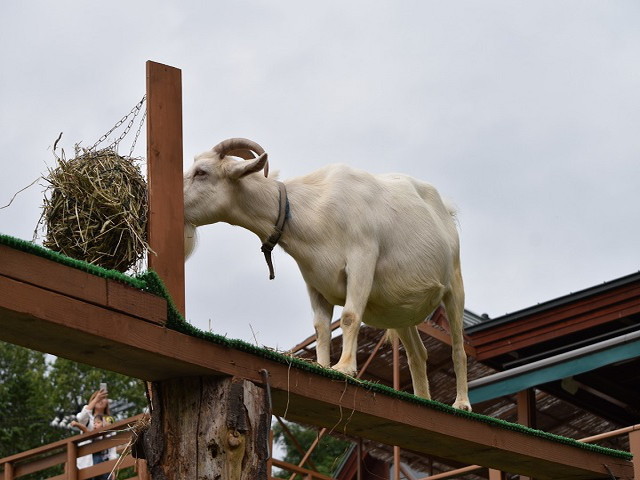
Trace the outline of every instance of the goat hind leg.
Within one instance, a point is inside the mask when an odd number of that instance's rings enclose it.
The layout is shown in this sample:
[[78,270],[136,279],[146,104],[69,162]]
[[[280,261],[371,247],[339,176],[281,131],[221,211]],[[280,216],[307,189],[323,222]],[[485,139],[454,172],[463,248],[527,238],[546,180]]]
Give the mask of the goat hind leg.
[[467,367],[467,357],[464,348],[463,327],[464,297],[464,293],[462,277],[458,269],[454,277],[451,290],[445,294],[443,301],[450,325],[452,345],[452,357],[456,380],[456,399],[452,407],[468,411],[472,411],[468,396]]
[[429,385],[427,375],[427,350],[423,343],[416,325],[410,327],[406,327],[394,329],[398,335],[404,347],[406,352],[413,385],[414,395],[430,399]]

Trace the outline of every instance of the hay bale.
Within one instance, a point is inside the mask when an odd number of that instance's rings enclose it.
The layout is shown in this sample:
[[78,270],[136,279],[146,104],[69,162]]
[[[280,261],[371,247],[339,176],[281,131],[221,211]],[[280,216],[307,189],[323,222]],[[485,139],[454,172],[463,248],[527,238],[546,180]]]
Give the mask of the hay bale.
[[57,159],[57,167],[49,170],[49,175],[44,179],[49,183],[43,209],[43,217],[46,233],[43,245],[68,256],[107,268],[123,272],[136,267],[143,258],[148,246],[146,239],[147,219],[147,185],[139,167],[132,158],[121,156],[111,149],[76,151],[76,156],[68,161],[63,155]]

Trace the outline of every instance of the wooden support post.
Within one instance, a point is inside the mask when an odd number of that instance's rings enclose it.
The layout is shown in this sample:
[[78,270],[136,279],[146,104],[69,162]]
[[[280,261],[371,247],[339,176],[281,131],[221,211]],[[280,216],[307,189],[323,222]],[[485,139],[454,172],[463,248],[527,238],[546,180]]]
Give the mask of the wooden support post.
[[533,428],[537,428],[536,411],[535,389],[530,388],[517,393],[517,422],[522,425]]
[[270,421],[270,413],[266,411],[265,390],[251,382],[235,377],[184,377],[154,383],[153,407],[151,428],[145,433],[144,441],[147,463],[153,480],[205,479],[216,478],[228,480],[266,480]]
[[66,480],[78,480],[78,470],[76,461],[77,459],[77,451],[78,449],[76,443],[72,442],[67,442],[66,468]]
[[[528,427],[537,428],[536,400],[535,395],[535,389],[530,388],[517,393],[517,422]],[[520,480],[531,480],[531,477],[525,476],[520,476]]]
[[271,428],[269,431],[269,449],[268,451],[269,455],[267,461],[267,477],[269,480],[272,476],[273,470],[273,456],[274,438],[273,431]]
[[11,462],[7,462],[3,464],[4,468],[4,474],[3,479],[6,480],[14,480],[14,468],[12,463]]
[[147,153],[149,202],[148,241],[152,252],[148,256],[149,268],[156,271],[165,284],[179,312],[185,313],[184,272],[184,239],[183,166],[181,70],[172,67],[149,61],[146,65],[147,75]]
[[503,472],[496,470],[492,469],[489,469],[488,472],[489,476],[489,480],[505,480],[506,476]]
[[151,480],[148,471],[146,461],[142,459],[136,459],[135,464],[135,470],[137,474],[138,480]]
[[640,479],[640,430],[632,430],[629,434],[629,447],[630,451],[633,455],[633,470],[635,479]]

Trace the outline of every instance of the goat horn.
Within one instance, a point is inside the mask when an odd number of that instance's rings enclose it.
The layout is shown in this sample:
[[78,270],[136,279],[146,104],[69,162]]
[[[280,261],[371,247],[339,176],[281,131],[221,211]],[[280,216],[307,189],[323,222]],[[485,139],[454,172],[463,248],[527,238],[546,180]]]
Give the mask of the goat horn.
[[[213,151],[223,157],[227,155],[237,156],[247,160],[251,160],[265,153],[265,150],[257,143],[244,138],[232,138],[224,140],[212,148]],[[269,167],[268,161],[265,163],[264,172],[265,177],[268,177]]]

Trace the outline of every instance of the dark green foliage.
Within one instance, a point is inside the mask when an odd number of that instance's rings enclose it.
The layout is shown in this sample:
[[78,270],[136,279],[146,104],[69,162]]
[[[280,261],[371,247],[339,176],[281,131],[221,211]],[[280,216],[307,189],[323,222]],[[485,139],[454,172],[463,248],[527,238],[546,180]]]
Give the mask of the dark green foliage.
[[[319,473],[326,475],[331,476],[334,472],[351,446],[351,442],[339,439],[325,434],[321,439],[319,444],[315,449],[310,458]],[[294,465],[298,465],[303,456],[285,433],[283,429],[279,423],[274,423],[273,427],[274,437],[274,443],[280,447],[285,449],[285,455],[283,460]],[[316,439],[319,433],[316,430],[304,427],[294,423],[286,422],[287,427],[302,447],[306,451]],[[290,478],[291,472],[283,471],[275,475],[278,478]],[[312,469],[308,462],[304,468]],[[296,479],[303,478],[299,474]]]
[[136,476],[136,473],[134,467],[129,467],[122,469],[118,470],[117,476],[117,480],[126,479]]
[[[144,392],[144,385],[142,381],[113,372],[99,369],[58,357],[52,365],[49,377],[50,382],[53,387],[51,393],[53,402],[60,408],[67,409],[72,406],[74,410],[80,408],[87,403],[92,393],[98,390],[100,383],[106,383],[111,401],[120,401],[125,400],[133,405],[117,414],[117,420],[140,414],[146,406],[147,402]],[[78,404],[78,396],[81,400]]]
[[78,430],[52,425],[52,421],[76,414],[102,382],[107,383],[110,397],[113,401],[120,401],[132,405],[118,414],[119,419],[141,413],[146,404],[143,383],[139,380],[73,362],[62,358],[48,357],[44,354],[0,341],[0,458],[18,453],[80,433]]
[[64,433],[48,425],[54,417],[54,409],[50,397],[49,385],[46,376],[47,367],[44,354],[6,343],[0,342],[0,458],[47,443],[60,439]]

